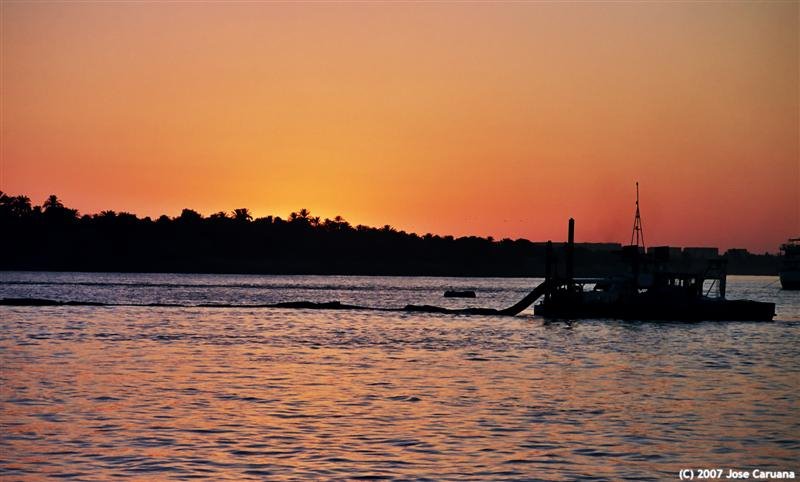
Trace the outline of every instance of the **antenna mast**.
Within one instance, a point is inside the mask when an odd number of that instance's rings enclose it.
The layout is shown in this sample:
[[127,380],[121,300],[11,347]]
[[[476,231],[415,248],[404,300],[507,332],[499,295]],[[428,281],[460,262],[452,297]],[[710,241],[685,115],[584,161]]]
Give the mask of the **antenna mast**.
[[636,183],[636,210],[635,217],[631,239],[631,245],[640,246],[644,249],[645,248],[643,230],[640,213],[639,206],[639,197],[638,180]]

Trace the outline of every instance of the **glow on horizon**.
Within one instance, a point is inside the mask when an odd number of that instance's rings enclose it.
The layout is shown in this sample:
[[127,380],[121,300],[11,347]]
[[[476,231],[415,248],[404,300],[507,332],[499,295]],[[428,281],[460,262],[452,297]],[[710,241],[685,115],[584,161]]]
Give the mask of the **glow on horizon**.
[[37,205],[53,192],[85,214],[107,209],[152,216],[177,215],[184,206],[209,213],[248,206],[256,216],[283,216],[304,207],[325,218],[340,214],[354,224],[381,225],[422,233],[561,240],[565,235],[567,217],[576,218],[578,241],[628,241],[633,220],[634,182],[639,180],[647,245],[745,247],[755,252],[774,251],[787,237],[800,235],[800,4],[793,2],[727,3],[350,4],[2,3],[2,158],[0,162],[0,190],[30,196]]

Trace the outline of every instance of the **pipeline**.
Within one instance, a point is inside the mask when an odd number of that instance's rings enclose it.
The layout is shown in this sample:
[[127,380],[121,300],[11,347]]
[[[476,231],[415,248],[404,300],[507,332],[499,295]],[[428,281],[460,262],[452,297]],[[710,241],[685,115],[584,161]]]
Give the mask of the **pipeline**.
[[544,281],[517,303],[505,309],[477,308],[452,309],[429,305],[407,305],[402,308],[379,308],[345,304],[336,301],[328,302],[314,302],[306,301],[284,302],[268,304],[200,304],[196,305],[164,304],[157,303],[145,304],[106,303],[85,301],[62,301],[34,298],[8,298],[0,299],[0,306],[112,306],[135,307],[172,307],[217,308],[268,308],[301,309],[352,310],[363,310],[451,314],[499,316],[514,316],[525,310],[547,291],[548,281]]

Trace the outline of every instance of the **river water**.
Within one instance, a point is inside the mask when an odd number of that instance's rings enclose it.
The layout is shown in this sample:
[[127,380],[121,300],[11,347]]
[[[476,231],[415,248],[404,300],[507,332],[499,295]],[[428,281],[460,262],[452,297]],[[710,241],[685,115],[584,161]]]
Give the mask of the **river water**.
[[[800,292],[781,291],[775,277],[728,277],[728,297],[776,302],[777,321],[756,323],[662,323],[595,320],[548,322],[527,311],[516,317],[464,316],[372,311],[295,310],[244,306],[289,301],[338,301],[372,307],[403,307],[406,303],[501,308],[520,300],[540,279],[48,273],[0,272],[0,298],[33,298],[111,303],[125,306],[0,306],[0,480],[149,480],[678,480],[678,470],[689,468],[792,470],[800,477]],[[479,295],[475,300],[441,298],[445,289],[472,289]],[[199,307],[209,302],[230,307]]]

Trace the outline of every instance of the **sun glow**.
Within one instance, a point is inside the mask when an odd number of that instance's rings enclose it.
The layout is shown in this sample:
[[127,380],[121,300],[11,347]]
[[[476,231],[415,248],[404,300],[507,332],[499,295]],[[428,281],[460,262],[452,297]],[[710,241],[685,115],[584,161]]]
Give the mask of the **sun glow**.
[[443,234],[562,239],[566,218],[577,218],[579,240],[622,241],[630,234],[635,179],[642,185],[642,214],[651,244],[712,245],[774,251],[781,241],[800,230],[800,139],[798,3],[660,4],[349,5],[40,3],[2,2],[2,191],[30,196],[37,204],[53,192],[84,213],[110,209],[154,216],[191,207],[205,214],[247,206],[257,215],[281,215],[305,207],[324,218],[341,214],[352,222]]

